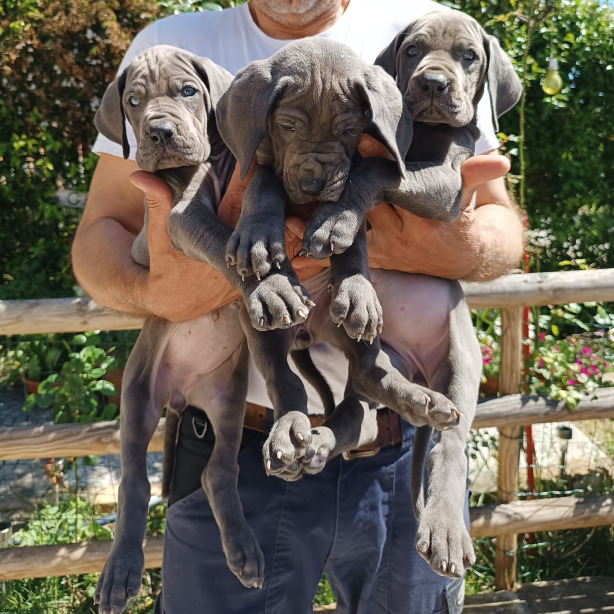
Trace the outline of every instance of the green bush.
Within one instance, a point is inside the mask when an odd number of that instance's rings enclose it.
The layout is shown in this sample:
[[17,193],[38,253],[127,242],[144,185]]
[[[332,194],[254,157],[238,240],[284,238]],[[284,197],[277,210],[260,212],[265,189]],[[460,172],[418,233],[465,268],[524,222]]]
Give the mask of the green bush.
[[[526,98],[524,110],[524,169],[520,167],[522,103],[500,119],[502,133],[513,136],[506,146],[513,163],[512,171],[517,176],[524,170],[524,189],[520,176],[515,184],[518,200],[524,203],[530,227],[532,264],[533,270],[558,270],[560,261],[572,266],[614,267],[614,248],[611,237],[614,226],[614,209],[611,205],[611,196],[614,191],[614,66],[612,54],[614,46],[614,12],[610,4],[597,0],[459,0],[458,7],[476,17],[489,32],[496,35],[512,59],[525,84]],[[550,97],[540,89],[551,52],[558,59],[564,84],[560,93]]]
[[0,101],[0,287],[0,299],[39,298],[73,296],[75,283],[70,264],[69,249],[80,214],[74,209],[63,210],[53,196],[60,187],[86,191],[95,159],[88,152],[95,136],[93,115],[107,84],[113,77],[121,58],[134,34],[160,12],[153,0],[131,0],[127,2],[88,0],[72,0],[60,2],[56,0],[6,0],[0,8],[0,72],[3,95]]

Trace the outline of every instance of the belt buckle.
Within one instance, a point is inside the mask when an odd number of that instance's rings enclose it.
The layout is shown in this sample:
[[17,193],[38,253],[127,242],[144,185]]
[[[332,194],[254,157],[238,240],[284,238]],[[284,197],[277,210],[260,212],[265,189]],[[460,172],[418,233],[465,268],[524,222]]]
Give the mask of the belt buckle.
[[374,447],[369,449],[361,450],[362,449],[348,450],[343,452],[342,456],[344,460],[349,461],[358,458],[363,458],[372,457],[378,454],[382,447]]

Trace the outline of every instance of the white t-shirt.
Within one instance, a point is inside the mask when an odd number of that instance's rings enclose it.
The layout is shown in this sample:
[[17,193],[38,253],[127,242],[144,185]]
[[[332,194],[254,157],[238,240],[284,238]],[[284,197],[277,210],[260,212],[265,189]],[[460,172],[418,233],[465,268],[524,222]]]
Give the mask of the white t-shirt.
[[[139,53],[156,44],[167,44],[182,48],[198,55],[207,57],[233,74],[252,61],[267,58],[290,41],[270,38],[255,25],[246,3],[236,8],[174,15],[159,20],[146,27],[135,37],[120,66],[118,73]],[[351,0],[343,16],[329,29],[320,35],[348,44],[368,62],[372,63],[378,55],[407,24],[432,10],[450,10],[430,0],[380,0],[375,9],[372,0]],[[312,358],[325,375],[334,392],[338,403],[342,399],[347,375],[347,362],[341,351],[326,344],[311,347]],[[499,147],[492,123],[490,101],[487,88],[478,108],[478,126],[482,135],[476,145],[476,153],[482,153]],[[264,381],[254,364],[250,359],[248,400],[271,408]],[[92,149],[97,154],[105,152],[122,158],[122,147],[99,134]],[[317,393],[306,383],[310,413],[322,413],[323,409]],[[131,127],[127,124],[127,131],[132,157],[136,149],[136,142]]]

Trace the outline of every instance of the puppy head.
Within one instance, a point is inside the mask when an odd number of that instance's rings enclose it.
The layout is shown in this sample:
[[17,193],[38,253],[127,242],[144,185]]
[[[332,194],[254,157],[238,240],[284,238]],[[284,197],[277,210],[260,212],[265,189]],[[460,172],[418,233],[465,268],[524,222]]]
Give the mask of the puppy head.
[[269,166],[283,182],[286,192],[293,201],[300,204],[314,200],[336,202],[344,188],[351,162],[363,131],[371,133],[396,154],[399,167],[403,168],[394,137],[402,114],[402,101],[393,80],[379,68],[367,65],[345,45],[321,38],[295,40],[267,60],[255,62],[239,72],[218,106],[216,114],[220,133],[239,162],[244,176],[256,150],[259,163]]
[[495,38],[487,34],[473,18],[456,11],[436,11],[416,20],[403,30],[377,58],[375,62],[396,78],[403,95],[405,105],[415,121],[430,123],[446,123],[453,126],[463,126],[475,121],[477,104],[487,82],[493,106],[493,123],[498,128],[497,118],[515,105],[521,95],[521,84],[510,61]]
[[126,135],[125,120],[133,127],[137,142],[136,160],[140,167],[151,172],[162,169],[199,164],[206,160],[211,152],[210,141],[211,131],[215,129],[215,121],[212,113],[219,98],[232,79],[230,74],[207,59],[167,45],[160,45],[151,48],[136,56],[121,74],[108,86],[95,117],[95,124],[99,131],[113,141],[122,144],[124,158],[129,157],[130,149]]

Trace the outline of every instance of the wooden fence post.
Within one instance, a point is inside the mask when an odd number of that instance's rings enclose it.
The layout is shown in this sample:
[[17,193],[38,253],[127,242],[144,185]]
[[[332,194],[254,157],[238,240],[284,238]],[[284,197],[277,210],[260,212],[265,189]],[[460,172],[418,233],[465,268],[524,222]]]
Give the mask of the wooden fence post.
[[[502,333],[500,341],[501,345],[501,361],[499,381],[499,391],[502,395],[518,393],[521,385],[522,367],[522,307],[501,310]],[[519,482],[519,438],[521,426],[507,426],[499,428],[498,471],[498,501],[504,503],[516,500]],[[496,541],[495,572],[495,586],[497,590],[512,589],[515,583],[517,538],[516,533],[497,536]]]

